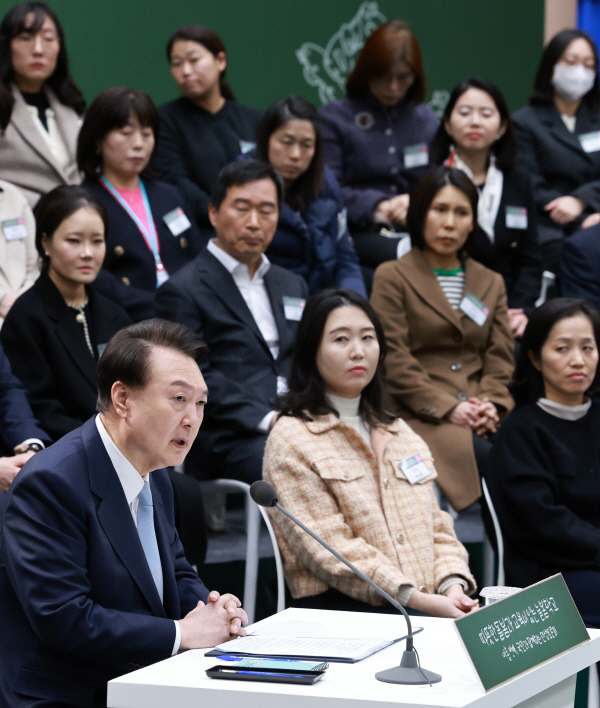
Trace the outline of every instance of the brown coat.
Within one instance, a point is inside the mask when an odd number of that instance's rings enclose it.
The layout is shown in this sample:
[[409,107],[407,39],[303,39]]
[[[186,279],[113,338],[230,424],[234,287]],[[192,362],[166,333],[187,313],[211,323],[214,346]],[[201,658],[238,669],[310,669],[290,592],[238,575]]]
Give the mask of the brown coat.
[[0,178],[12,183],[20,188],[33,208],[41,196],[60,184],[79,184],[81,180],[76,163],[76,145],[81,119],[73,109],[61,103],[56,96],[48,87],[44,89],[71,159],[70,163],[64,169],[56,160],[32,119],[22,95],[16,86],[11,86],[14,103],[11,119],[4,135],[0,140]]
[[401,259],[383,264],[376,271],[371,302],[381,319],[388,343],[386,366],[388,382],[399,414],[426,441],[433,453],[440,487],[456,509],[463,509],[481,496],[471,431],[448,422],[445,417],[458,403],[473,396],[489,398],[503,414],[512,409],[513,402],[507,387],[514,369],[513,342],[509,329],[505,286],[501,276],[469,258],[464,261],[465,275],[464,293],[471,292],[491,311],[481,327],[461,311],[452,309],[430,266],[419,250],[415,248]]

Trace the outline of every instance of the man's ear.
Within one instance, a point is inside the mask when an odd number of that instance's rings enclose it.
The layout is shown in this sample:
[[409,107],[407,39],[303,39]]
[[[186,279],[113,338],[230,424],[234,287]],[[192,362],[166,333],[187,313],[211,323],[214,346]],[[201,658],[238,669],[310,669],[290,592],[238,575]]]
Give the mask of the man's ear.
[[116,381],[111,387],[111,398],[114,410],[117,415],[122,418],[125,418],[129,409],[129,390],[125,384],[120,381]]

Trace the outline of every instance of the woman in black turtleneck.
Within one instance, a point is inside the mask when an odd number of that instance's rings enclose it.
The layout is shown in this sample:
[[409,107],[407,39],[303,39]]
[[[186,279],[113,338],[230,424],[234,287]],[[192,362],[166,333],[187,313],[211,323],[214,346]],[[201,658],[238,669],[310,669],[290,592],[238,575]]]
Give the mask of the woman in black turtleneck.
[[41,195],[61,184],[78,184],[80,180],[75,157],[77,136],[85,104],[83,97],[68,70],[68,62],[63,30],[54,12],[43,2],[22,2],[7,12],[0,24],[0,80],[11,90],[14,102],[11,120],[0,146],[0,178],[13,183],[22,189],[32,207]]

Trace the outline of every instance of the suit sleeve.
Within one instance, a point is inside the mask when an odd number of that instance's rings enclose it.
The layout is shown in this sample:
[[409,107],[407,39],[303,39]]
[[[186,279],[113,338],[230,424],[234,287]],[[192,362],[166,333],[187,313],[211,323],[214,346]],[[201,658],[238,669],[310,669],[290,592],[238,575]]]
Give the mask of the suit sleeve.
[[522,196],[527,209],[527,229],[519,241],[517,255],[515,262],[516,276],[511,291],[508,295],[508,307],[514,308],[523,307],[526,312],[531,312],[535,306],[535,302],[540,293],[542,268],[539,244],[537,242],[537,211],[530,176],[522,172],[519,181]]
[[12,373],[9,361],[0,345],[0,436],[11,449],[28,438],[36,438],[49,443],[49,437],[40,427],[33,414],[23,385]]
[[597,244],[600,237],[600,226],[595,226],[581,231],[565,241],[562,251],[561,270],[561,284],[562,294],[567,297],[584,298],[593,303],[596,308],[600,310],[600,249]]
[[7,507],[3,529],[2,552],[10,582],[24,610],[32,630],[43,644],[61,654],[67,653],[81,661],[111,666],[131,663],[148,664],[171,656],[175,638],[174,620],[146,614],[142,611],[130,612],[103,607],[94,600],[92,582],[86,569],[88,565],[87,510],[79,493],[64,476],[50,470],[39,469],[37,473],[20,478],[19,494],[13,493]]
[[503,278],[495,273],[493,277],[497,279],[497,296],[494,308],[490,315],[492,321],[487,343],[485,350],[482,354],[482,369],[478,393],[480,397],[487,397],[497,406],[507,411],[512,410],[514,403],[508,389],[508,385],[512,376],[514,368],[514,342],[510,332],[507,310],[507,299]]
[[[198,362],[210,392],[206,416],[224,426],[243,433],[255,432],[259,423],[272,409],[256,400],[251,387],[246,388],[219,369],[212,365],[211,351]],[[185,324],[193,329],[201,338],[205,340],[204,330],[203,313],[188,290],[180,287],[169,280],[159,288],[156,295],[156,312],[157,316]]]
[[321,112],[322,126],[323,148],[326,159],[327,165],[333,172],[341,187],[341,191],[344,203],[348,210],[348,217],[351,223],[358,224],[364,229],[373,223],[373,213],[378,203],[390,196],[381,190],[363,187],[359,188],[347,184],[344,155],[345,151],[344,147],[345,139],[341,122],[331,119],[326,112]]
[[[515,116],[514,123],[515,132],[518,142],[519,166],[529,173],[531,179],[535,202],[539,211],[543,211],[543,207],[552,200],[562,195],[560,191],[554,188],[548,183],[543,175],[543,170],[539,154],[541,147],[536,139],[536,131],[531,128],[528,119]],[[536,126],[541,130],[542,126]]]
[[371,303],[379,316],[386,336],[388,352],[386,358],[386,376],[392,396],[398,405],[409,409],[420,418],[434,422],[439,422],[458,404],[455,396],[442,390],[439,385],[435,384],[417,359],[412,355],[409,342],[410,316],[405,303],[405,285],[403,279],[395,270],[392,263],[380,265],[375,274],[371,299]]

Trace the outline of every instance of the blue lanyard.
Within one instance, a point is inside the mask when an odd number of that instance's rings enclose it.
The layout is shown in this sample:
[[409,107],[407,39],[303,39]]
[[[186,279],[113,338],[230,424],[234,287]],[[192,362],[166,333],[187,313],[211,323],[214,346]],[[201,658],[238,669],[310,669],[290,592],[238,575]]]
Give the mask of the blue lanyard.
[[100,176],[100,180],[103,185],[127,213],[136,225],[143,237],[154,258],[157,271],[166,271],[162,262],[160,255],[160,249],[156,230],[146,190],[142,180],[139,178],[139,185],[141,192],[147,219],[150,231],[148,231],[130,206],[104,176]]

